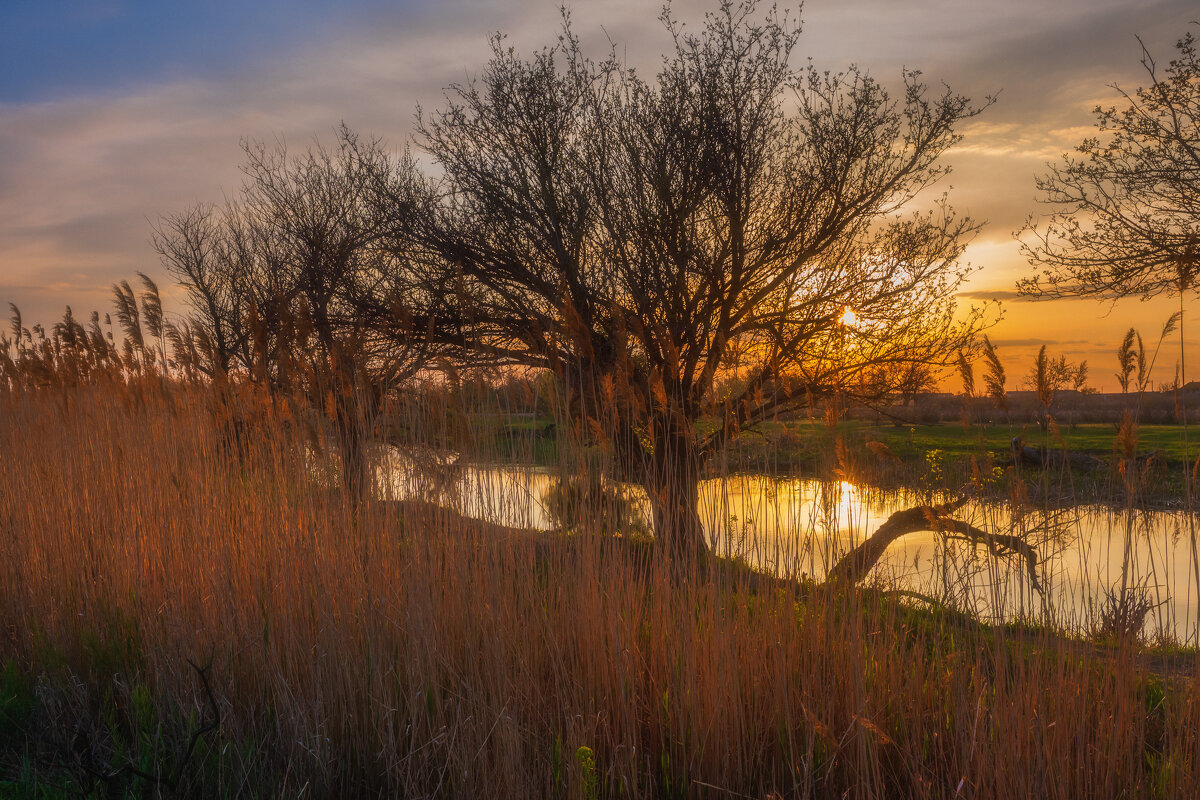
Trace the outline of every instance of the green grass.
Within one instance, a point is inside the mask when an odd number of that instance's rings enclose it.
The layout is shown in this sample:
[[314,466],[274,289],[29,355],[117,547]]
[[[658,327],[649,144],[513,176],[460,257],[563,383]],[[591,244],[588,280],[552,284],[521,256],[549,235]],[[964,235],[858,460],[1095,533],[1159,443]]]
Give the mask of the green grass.
[[[832,428],[822,421],[802,419],[765,423],[738,436],[730,445],[726,460],[733,469],[783,475],[802,473],[816,476],[832,464],[830,458],[836,438],[841,436],[854,453],[869,441],[880,441],[904,461],[922,465],[929,451],[937,450],[950,460],[991,452],[1000,460],[1008,459],[1012,438],[1020,436],[1026,445],[1090,454],[1105,461],[1111,460],[1118,431],[1115,425],[1107,423],[1061,424],[1056,435],[1029,424],[974,424],[968,427],[958,423],[911,424],[897,425],[848,420]],[[489,451],[497,460],[546,466],[556,464],[561,444],[548,418],[488,419],[481,417],[471,419],[481,451]],[[1200,452],[1200,429],[1191,429],[1185,451],[1185,428],[1181,425],[1146,425],[1138,427],[1138,451],[1141,456],[1156,452],[1170,464],[1194,461]],[[715,426],[715,421],[703,420],[696,426],[701,435]]]
[[[952,456],[966,456],[981,450],[990,450],[999,454],[1007,454],[1012,437],[1021,436],[1027,446],[1061,447],[1106,459],[1112,455],[1118,430],[1112,424],[1083,424],[1059,427],[1062,444],[1051,434],[1029,425],[996,425],[964,427],[960,424],[945,423],[904,427],[882,426],[848,423],[845,430],[865,438],[873,438],[886,444],[898,455],[917,457],[930,449],[939,449]],[[1184,458],[1184,428],[1180,425],[1144,425],[1138,429],[1138,451],[1143,454],[1157,451],[1170,462],[1181,462]],[[1194,459],[1198,451],[1197,442],[1200,431],[1193,429],[1190,433],[1190,458]]]
[[[803,420],[781,423],[769,423],[739,437],[737,445],[753,449],[752,441],[761,441],[764,450],[794,439],[794,453],[776,455],[784,461],[815,463],[816,455],[828,452],[835,437],[841,435],[849,445],[860,445],[868,441],[881,441],[895,454],[905,460],[921,461],[930,450],[940,450],[950,458],[965,457],[987,451],[1006,458],[1013,437],[1021,437],[1027,446],[1069,450],[1107,459],[1112,455],[1118,431],[1113,424],[1082,424],[1058,427],[1058,436],[1041,430],[1035,425],[999,424],[965,426],[960,423],[896,425],[849,421],[832,428],[822,422]],[[1157,451],[1170,462],[1179,463],[1185,459],[1184,427],[1180,425],[1143,425],[1138,428],[1138,452],[1144,454]],[[1190,432],[1187,458],[1192,461],[1200,451],[1200,430],[1193,428]]]

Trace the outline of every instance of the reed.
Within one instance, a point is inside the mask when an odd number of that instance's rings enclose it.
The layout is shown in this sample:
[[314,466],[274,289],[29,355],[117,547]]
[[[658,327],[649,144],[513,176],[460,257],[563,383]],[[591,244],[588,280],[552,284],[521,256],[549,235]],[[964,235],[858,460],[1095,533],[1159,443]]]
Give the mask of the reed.
[[[276,399],[201,386],[113,381],[4,394],[0,404],[0,517],[6,557],[0,565],[0,689],[0,790],[114,796],[173,792],[186,796],[425,797],[1195,797],[1200,789],[1200,664],[1189,652],[1169,657],[1127,636],[1103,646],[1037,626],[988,627],[949,610],[907,604],[881,591],[831,591],[714,561],[706,566],[665,564],[637,541],[585,532],[538,534],[471,520],[447,508],[416,500],[349,502],[328,476],[328,457],[295,408]],[[449,437],[451,404],[413,404],[399,425],[425,447]],[[206,667],[212,702],[190,661]],[[219,729],[196,735],[219,712]],[[231,434],[232,403],[242,424]]]

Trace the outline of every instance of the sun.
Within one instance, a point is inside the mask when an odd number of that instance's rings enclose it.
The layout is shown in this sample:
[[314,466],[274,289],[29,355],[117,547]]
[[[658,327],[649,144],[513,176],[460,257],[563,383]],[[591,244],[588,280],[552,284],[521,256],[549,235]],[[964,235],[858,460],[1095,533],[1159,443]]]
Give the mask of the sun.
[[842,315],[839,319],[840,324],[847,327],[855,327],[857,323],[857,318],[854,310],[847,306],[846,306]]

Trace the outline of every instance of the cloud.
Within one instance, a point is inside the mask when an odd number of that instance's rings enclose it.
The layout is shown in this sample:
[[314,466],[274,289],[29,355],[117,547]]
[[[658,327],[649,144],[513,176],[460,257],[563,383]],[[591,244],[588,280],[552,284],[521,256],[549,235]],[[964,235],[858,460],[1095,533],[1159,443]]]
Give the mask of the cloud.
[[[970,300],[997,300],[1007,302],[1034,303],[1045,303],[1045,299],[1023,294],[1015,290],[992,290],[981,289],[962,291],[957,293],[958,298]],[[1078,297],[1070,296],[1068,297],[1055,298],[1055,302],[1083,302],[1094,306],[1098,301],[1091,297]]]
[[1078,339],[1068,340],[1037,338],[1008,338],[990,340],[995,347],[1038,347],[1042,346],[1053,347],[1058,347],[1082,345],[1091,345],[1087,340]]
[[[62,304],[100,299],[94,288],[143,270],[167,284],[149,240],[151,224],[162,216],[200,202],[219,202],[240,188],[241,139],[283,140],[298,150],[320,135],[329,139],[340,120],[400,147],[412,130],[416,103],[438,106],[443,86],[468,78],[467,68],[485,63],[490,24],[498,21],[481,12],[470,25],[413,24],[362,33],[296,53],[264,72],[230,75],[221,79],[172,81],[124,94],[86,96],[35,104],[0,106],[0,219],[0,301],[15,301],[44,315],[61,313]],[[38,288],[53,284],[65,287],[58,294]],[[511,15],[517,30],[527,29],[518,14]],[[545,27],[552,32],[557,16],[550,14]]]
[[[33,104],[0,106],[0,301],[17,301],[30,317],[56,318],[66,303],[80,308],[104,307],[111,283],[141,270],[158,279],[169,299],[179,302],[149,242],[150,225],[162,215],[236,194],[241,183],[239,140],[283,138],[294,149],[306,147],[315,135],[329,136],[340,121],[400,148],[413,130],[415,107],[440,107],[445,86],[475,76],[488,59],[487,39],[496,29],[509,32],[508,42],[525,52],[553,41],[559,24],[557,0],[477,2],[453,0],[437,4],[392,4],[357,26],[338,25],[333,37],[257,61],[264,68],[238,69]],[[804,9],[804,28],[796,64],[811,54],[817,67],[838,69],[856,61],[893,87],[903,66],[923,69],[934,93],[944,81],[976,98],[1003,88],[997,104],[963,127],[964,140],[946,156],[955,171],[939,189],[952,187],[951,203],[989,225],[967,251],[968,260],[984,267],[977,280],[1006,288],[966,290],[962,298],[1019,300],[1010,281],[1028,269],[1010,234],[1037,210],[1033,179],[1092,128],[1091,103],[1113,96],[1104,86],[1113,80],[1136,86],[1139,77],[1134,33],[1143,33],[1154,51],[1165,55],[1194,12],[1191,0],[1170,0],[1132,9],[1125,0],[967,4],[949,0],[884,3],[877,0],[813,0]],[[651,76],[669,39],[642,0],[596,0],[571,11],[576,30],[592,54],[606,54],[609,39],[618,43],[617,55]],[[711,1],[687,0],[672,7],[693,31]],[[1078,314],[1053,316],[1038,308],[1043,323],[1088,325]]]
[[1029,298],[1020,294],[1013,290],[970,290],[957,293],[957,297],[963,299],[988,300],[1017,301],[1027,301]]

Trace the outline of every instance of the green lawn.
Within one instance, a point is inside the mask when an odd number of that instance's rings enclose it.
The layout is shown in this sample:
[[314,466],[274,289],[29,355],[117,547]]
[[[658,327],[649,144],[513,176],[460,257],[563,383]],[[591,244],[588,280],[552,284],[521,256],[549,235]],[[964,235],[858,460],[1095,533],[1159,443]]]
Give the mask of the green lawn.
[[[1036,447],[1043,446],[1091,454],[1107,460],[1113,453],[1117,430],[1112,424],[1080,424],[1073,427],[1061,426],[1057,437],[1039,430],[1037,426],[995,425],[965,427],[957,423],[900,427],[847,423],[845,431],[869,440],[873,438],[886,444],[901,458],[922,456],[925,451],[939,449],[951,456],[965,456],[984,450],[1007,454],[1012,437],[1022,436],[1026,445]],[[1143,455],[1157,451],[1170,462],[1181,462],[1185,457],[1185,428],[1180,425],[1143,425],[1137,431],[1138,453]],[[1187,431],[1189,460],[1194,460],[1200,449],[1200,428]]]

